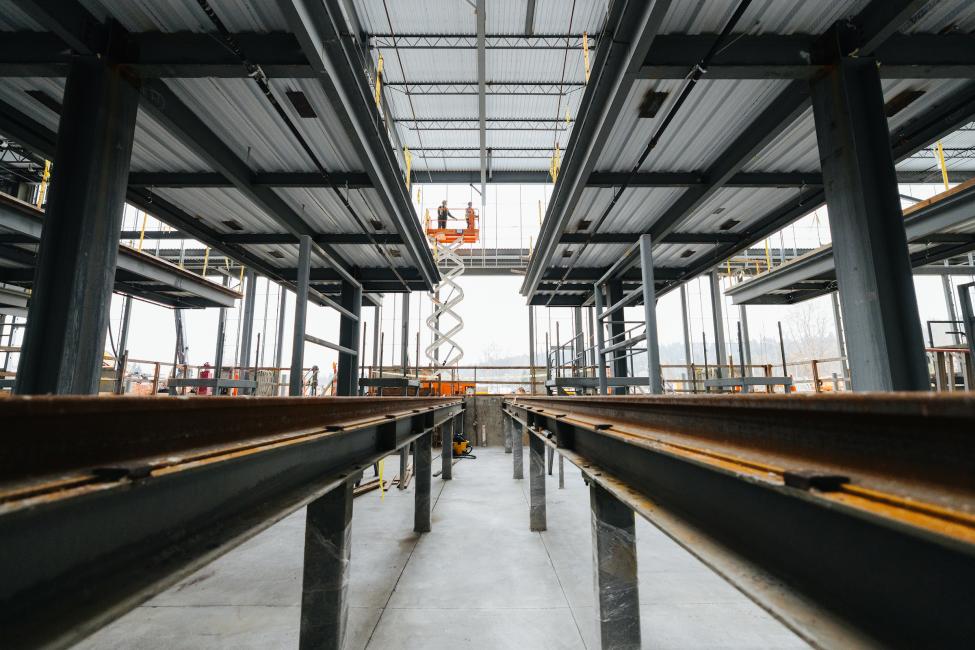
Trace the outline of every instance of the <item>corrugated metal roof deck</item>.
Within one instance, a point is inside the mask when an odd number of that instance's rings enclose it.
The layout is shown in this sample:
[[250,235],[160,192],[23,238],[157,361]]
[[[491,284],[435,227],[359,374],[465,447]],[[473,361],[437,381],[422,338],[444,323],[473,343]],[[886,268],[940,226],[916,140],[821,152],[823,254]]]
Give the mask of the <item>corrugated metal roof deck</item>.
[[[160,80],[254,175],[263,173],[314,174],[318,170],[241,64],[238,78],[172,75]],[[367,169],[339,111],[316,78],[269,80],[278,101],[329,173],[361,173]],[[178,186],[148,186],[138,192],[166,201],[219,234],[274,234],[286,232],[284,225],[229,183],[217,187],[180,180]],[[195,0],[78,0],[99,21],[112,17],[131,33],[214,33],[214,26]],[[194,151],[195,142],[182,142],[162,123],[140,107],[130,168],[133,173],[207,174],[217,171]],[[318,234],[357,234],[362,230],[331,190],[324,187],[276,187],[272,190]],[[39,91],[56,103],[62,102],[65,79],[46,75],[33,77],[21,76],[0,78],[0,99],[34,120],[41,128],[57,133],[59,113],[26,92]],[[292,30],[278,3],[253,0],[213,0],[212,7],[231,33],[287,33]],[[342,191],[371,233],[397,234],[397,223],[377,189],[354,187]],[[357,267],[383,267],[390,263],[370,243],[333,247],[349,265]],[[0,31],[42,32],[46,29],[14,6],[11,0],[0,0]],[[273,267],[296,263],[296,245],[238,244]],[[303,119],[285,95],[290,91],[303,92],[316,116]],[[414,261],[394,244],[389,244],[394,267],[413,267]]]
[[[708,171],[717,167],[731,146],[795,81],[770,74],[765,78],[709,79],[706,72],[638,172],[688,173],[706,186]],[[594,172],[626,177],[638,160],[686,82],[681,79],[635,79],[628,89],[605,140],[598,145]],[[720,188],[676,221],[676,230],[705,240],[709,232],[723,235],[754,231],[775,209],[801,211],[804,196],[814,188],[795,182],[779,188],[774,185]],[[542,275],[532,275],[533,269],[608,268],[627,248],[613,243],[558,244],[562,233],[593,233],[580,227],[580,222],[597,223],[615,192],[615,187],[586,187],[550,234],[556,239],[549,250],[540,241],[536,251],[550,251],[548,259],[535,259],[528,273],[535,284]],[[837,21],[856,16],[870,4],[870,0],[820,3],[768,0],[751,3],[729,40],[765,34],[786,35],[819,35]],[[801,111],[785,128],[740,167],[742,173],[819,174],[820,162],[811,107]],[[912,93],[921,94],[887,119],[891,132],[929,120],[969,90],[972,80],[956,78],[883,79],[885,102]],[[662,215],[676,205],[689,187],[655,187],[630,186],[599,225],[597,233],[647,233]],[[672,2],[657,33],[715,38],[739,3],[735,0]],[[970,2],[946,0],[925,5],[896,31],[903,34],[971,33],[975,28],[975,10]],[[727,247],[700,243],[676,244],[657,242],[654,246],[655,266],[681,271]],[[942,138],[954,171],[975,170],[975,157],[960,151],[973,144],[966,130]],[[933,154],[924,151],[899,163],[898,170],[936,170]],[[639,108],[649,90],[668,94],[653,119],[639,116]],[[564,289],[578,289],[578,285],[565,284]]]

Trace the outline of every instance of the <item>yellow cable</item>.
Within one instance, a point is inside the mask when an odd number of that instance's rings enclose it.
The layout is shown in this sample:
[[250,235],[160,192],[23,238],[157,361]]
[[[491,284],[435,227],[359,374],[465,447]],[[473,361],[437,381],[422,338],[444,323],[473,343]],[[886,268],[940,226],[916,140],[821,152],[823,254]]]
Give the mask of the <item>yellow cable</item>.
[[949,184],[949,178],[944,156],[942,142],[939,140],[936,144],[936,149],[938,157],[944,185],[946,190],[950,189]]
[[585,79],[586,83],[588,83],[590,76],[589,49],[588,44],[588,36],[587,32],[583,32],[583,51],[584,59],[585,75]]
[[[201,276],[204,277],[206,276],[209,258],[210,248],[206,246],[205,251],[203,267]],[[140,250],[141,248],[141,241],[140,243]]]
[[381,102],[381,81],[383,69],[383,58],[380,53],[378,60],[375,84],[375,102],[378,108]]
[[141,252],[142,251],[145,233],[147,222],[147,213],[143,211],[143,218],[141,226],[140,235],[137,250]]
[[44,170],[42,175],[42,179],[38,193],[36,208],[40,210],[43,206],[48,184],[50,177],[50,170],[51,164],[49,160],[45,160]]
[[[380,493],[381,501],[384,500],[384,493],[385,493],[383,480],[384,466],[384,458],[379,461],[378,466],[379,487]],[[404,478],[400,477],[401,482]]]

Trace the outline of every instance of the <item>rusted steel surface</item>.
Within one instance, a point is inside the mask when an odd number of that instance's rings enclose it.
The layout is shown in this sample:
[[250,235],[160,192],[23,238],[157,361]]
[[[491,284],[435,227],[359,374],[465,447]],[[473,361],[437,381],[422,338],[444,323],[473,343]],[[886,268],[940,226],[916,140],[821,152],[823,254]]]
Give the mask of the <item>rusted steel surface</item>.
[[0,455],[0,632],[5,647],[67,647],[297,509],[353,479],[367,466],[428,433],[463,411],[463,402],[454,398],[133,398],[15,397],[0,402],[4,454]]
[[585,397],[515,398],[508,401],[542,413],[561,414],[584,425],[597,425],[604,434],[634,445],[667,445],[672,453],[689,455],[703,462],[726,463],[729,468],[759,477],[785,472],[854,475],[858,486],[915,498],[922,495],[933,502],[975,515],[975,397],[963,395],[903,393],[899,394],[850,394],[840,395],[756,395],[685,397]]
[[458,401],[446,398],[347,397],[307,398],[213,397],[15,397],[0,401],[1,440],[5,451],[0,457],[0,486],[27,477],[44,476],[76,469],[129,463],[138,460],[271,440],[277,437],[324,430],[337,430],[392,415],[412,412]]
[[657,397],[523,397],[505,399],[504,410],[602,486],[645,517],[813,645],[820,647],[935,645],[947,648],[975,633],[975,623],[969,615],[975,601],[975,457],[975,399],[962,395],[912,394],[857,394],[853,395]]

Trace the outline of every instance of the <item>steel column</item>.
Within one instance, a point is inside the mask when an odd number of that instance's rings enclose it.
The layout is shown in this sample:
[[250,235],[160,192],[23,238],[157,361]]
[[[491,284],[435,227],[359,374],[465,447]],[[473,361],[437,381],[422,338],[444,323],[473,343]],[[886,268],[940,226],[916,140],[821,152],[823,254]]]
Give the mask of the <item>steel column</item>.
[[[621,342],[624,338],[623,333],[626,329],[625,320],[625,309],[620,309],[609,315],[608,323],[611,339],[611,345]],[[629,375],[625,348],[621,348],[612,353],[613,378],[625,377]],[[623,298],[624,292],[621,280],[610,280],[606,285],[606,294],[609,305],[614,305]],[[629,392],[626,386],[614,386],[613,394],[625,394]]]
[[295,311],[289,392],[289,396],[300,396],[303,392],[303,362],[308,300],[311,246],[311,237],[303,234],[299,239],[299,256]]
[[594,325],[596,328],[596,346],[595,344],[597,374],[598,380],[598,391],[600,395],[608,395],[608,385],[605,355],[602,350],[605,348],[605,324],[599,317],[603,310],[603,291],[601,286],[595,283],[593,293],[595,304],[595,314]]
[[[538,436],[529,433],[530,495],[530,531],[543,531],[547,529],[546,520],[545,471],[545,461],[544,457],[546,445]],[[516,454],[516,463],[521,454]]]
[[400,462],[399,471],[399,479],[396,487],[400,490],[405,490],[406,488],[405,480],[408,470],[409,451],[410,445],[408,444],[402,447],[399,451],[399,458]]
[[513,425],[511,420],[507,418],[502,418],[503,439],[504,443],[504,450],[506,454],[513,452]]
[[554,457],[554,450],[551,446],[546,446],[547,475],[553,475]]
[[120,67],[108,66],[99,58],[73,58],[64,89],[53,176],[39,249],[27,324],[14,391],[21,394],[97,394],[118,252],[118,236],[121,226],[139,95]]
[[404,293],[402,296],[402,322],[401,351],[401,366],[404,377],[408,375],[409,357],[409,325],[410,303],[410,293]]
[[663,394],[663,387],[660,364],[660,358],[656,317],[656,305],[651,236],[643,234],[639,241],[645,318],[646,324],[646,342],[648,361],[649,391],[653,394]]
[[510,428],[512,440],[513,464],[513,478],[519,480],[523,480],[523,439],[524,433],[517,421],[509,417],[508,424]]
[[811,83],[813,108],[825,188],[843,320],[845,324],[853,390],[929,390],[929,381],[916,299],[885,111],[884,100],[876,58],[842,58],[822,77]]
[[454,431],[455,419],[451,418],[441,426],[441,435],[442,441],[441,460],[442,462],[441,475],[442,480],[452,480],[452,442]]
[[534,309],[533,305],[528,307],[529,329],[529,370],[530,394],[536,395],[535,380],[535,344]]
[[742,345],[744,353],[744,357],[743,362],[745,366],[745,375],[748,376],[751,374],[752,357],[751,353],[747,314],[747,306],[743,304],[739,306],[739,319],[741,326]]
[[287,291],[283,285],[279,285],[279,296],[278,319],[276,331],[276,338],[274,360],[274,365],[278,373],[282,365],[285,315],[287,300]]
[[630,508],[596,482],[590,482],[591,521],[592,525],[596,616],[602,648],[638,650],[641,646],[639,597],[634,513]]
[[715,365],[717,377],[723,377],[723,364],[727,363],[727,358],[725,336],[723,322],[723,298],[720,286],[720,281],[717,271],[713,270],[708,274],[709,278],[712,308],[712,312],[715,341],[716,362]]
[[[948,321],[957,321],[958,319],[952,292],[952,283],[951,278],[947,274],[941,277],[946,307]],[[953,344],[960,345],[960,337],[957,328],[953,327],[952,334]],[[947,262],[944,263],[947,267]]]
[[[217,326],[216,347],[214,357],[214,377],[217,382],[214,387],[212,395],[220,395],[219,383],[223,362],[226,334],[226,328],[227,308],[222,307],[219,309]],[[229,277],[224,276],[223,281],[224,286],[229,286]]]
[[[686,291],[686,283],[680,283],[680,292],[682,323],[682,329],[685,357],[685,363],[689,374],[690,370],[690,366],[693,362],[691,351],[691,339],[689,329],[688,305]],[[692,379],[689,375],[687,379]]]
[[838,292],[834,291],[831,294],[831,300],[834,322],[834,326],[837,342],[838,353],[842,360],[842,366],[844,374],[844,386],[848,391],[849,383],[850,373],[845,334],[840,308],[839,297]]
[[245,272],[246,285],[244,302],[241,316],[243,323],[240,345],[240,358],[239,365],[243,369],[242,378],[247,378],[251,363],[251,349],[256,297],[256,274],[252,269]]
[[414,532],[422,533],[431,531],[431,499],[432,429],[416,439],[414,453],[415,513],[414,522]]
[[343,645],[348,617],[348,592],[354,486],[352,481],[346,481],[309,504],[306,511],[306,521],[300,633],[299,649],[308,650],[325,648],[339,650]]
[[[362,287],[343,281],[341,292],[341,303],[342,307],[353,313],[356,318],[350,318],[343,314],[340,317],[339,345],[352,350],[359,350],[359,341],[360,337],[359,318],[361,313],[362,295]],[[339,352],[338,365],[336,395],[357,395],[358,373],[358,354]]]
[[582,307],[578,306],[573,309],[573,367],[575,376],[580,376],[582,372],[581,366],[587,365],[583,356],[585,347],[584,342],[584,336],[582,320]]
[[125,296],[123,310],[121,327],[116,356],[117,383],[118,387],[117,393],[121,394],[124,389],[123,387],[124,363],[126,356],[127,343],[131,314],[131,310],[132,296]]

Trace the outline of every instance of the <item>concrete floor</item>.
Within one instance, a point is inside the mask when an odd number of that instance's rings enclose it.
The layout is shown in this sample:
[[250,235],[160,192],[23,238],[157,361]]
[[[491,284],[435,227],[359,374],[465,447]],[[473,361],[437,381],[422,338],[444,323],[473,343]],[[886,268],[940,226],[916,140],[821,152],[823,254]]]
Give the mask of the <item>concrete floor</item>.
[[[566,462],[566,489],[557,488],[557,474],[548,478],[548,532],[528,532],[528,480],[511,480],[511,457],[498,448],[477,449],[477,460],[462,460],[454,465],[454,481],[433,480],[432,532],[421,536],[413,534],[413,490],[366,493],[354,500],[348,648],[596,648],[593,603],[592,553],[588,491],[576,469]],[[305,513],[301,510],[89,638],[77,648],[297,648]],[[643,645],[649,648],[805,648],[798,638],[639,517],[637,529]],[[399,466],[393,456],[384,465],[391,477]]]

